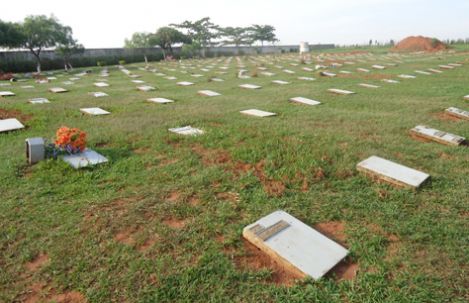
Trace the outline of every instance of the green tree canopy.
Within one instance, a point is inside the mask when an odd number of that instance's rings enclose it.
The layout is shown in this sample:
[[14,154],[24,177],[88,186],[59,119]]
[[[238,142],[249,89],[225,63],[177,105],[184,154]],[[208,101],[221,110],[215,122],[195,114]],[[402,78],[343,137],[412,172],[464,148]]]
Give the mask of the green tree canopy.
[[[154,34],[150,33],[142,32],[135,32],[130,39],[125,39],[125,43],[124,47],[127,48],[140,48],[144,49],[154,47],[155,43],[154,42]],[[144,59],[147,66],[148,64],[148,59],[145,50],[143,51]]]
[[250,33],[250,28],[236,27],[226,27],[220,29],[220,36],[226,38],[226,39],[222,41],[223,46],[224,45],[235,45],[237,48],[241,45],[250,45],[254,42],[252,40],[252,36]]
[[160,46],[164,53],[165,58],[166,56],[166,51],[168,51],[172,56],[173,52],[172,45],[179,43],[191,43],[191,39],[187,36],[178,30],[174,28],[170,27],[162,27],[157,30],[156,34],[152,36],[150,40],[155,45]]
[[6,22],[2,22],[4,21],[0,20],[0,47],[12,48],[19,47],[21,46],[24,40],[24,38],[23,33],[22,33],[20,24],[16,23]]
[[219,26],[211,22],[209,17],[206,17],[199,20],[193,22],[191,21],[185,21],[180,24],[171,24],[171,26],[182,29],[186,30],[187,35],[190,37],[194,45],[199,45],[202,49],[204,57],[205,48],[212,45],[212,40],[219,37]]
[[250,30],[251,38],[254,42],[257,41],[261,42],[262,47],[263,46],[265,42],[269,42],[273,43],[278,41],[275,34],[275,29],[273,26],[269,25],[251,25]]

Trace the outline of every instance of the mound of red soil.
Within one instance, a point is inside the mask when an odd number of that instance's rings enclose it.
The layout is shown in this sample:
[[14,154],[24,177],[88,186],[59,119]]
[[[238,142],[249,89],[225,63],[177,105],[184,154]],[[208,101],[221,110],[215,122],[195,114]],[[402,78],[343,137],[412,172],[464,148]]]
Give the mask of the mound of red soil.
[[411,36],[404,39],[397,44],[392,50],[400,52],[416,52],[421,51],[432,52],[439,51],[447,49],[447,45],[437,39],[420,36]]
[[14,75],[11,73],[6,73],[0,72],[0,80],[9,80],[14,78]]

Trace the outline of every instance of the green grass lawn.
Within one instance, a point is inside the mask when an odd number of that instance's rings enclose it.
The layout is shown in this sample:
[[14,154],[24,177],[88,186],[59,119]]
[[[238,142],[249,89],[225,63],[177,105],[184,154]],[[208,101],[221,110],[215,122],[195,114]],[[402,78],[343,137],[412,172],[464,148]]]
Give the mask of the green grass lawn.
[[[290,64],[298,59],[296,55],[240,58],[251,75],[261,64],[277,76],[269,77],[260,74],[250,79],[237,79],[238,61],[233,57],[226,74],[217,74],[228,58],[182,61],[183,65],[195,67],[183,74],[178,62],[151,63],[151,68],[178,79],[168,80],[149,71],[140,70],[141,64],[125,66],[148,84],[158,88],[152,92],[139,92],[131,79],[116,67],[109,67],[109,88],[93,87],[102,68],[93,68],[92,73],[68,86],[61,84],[71,76],[58,71],[51,83],[18,82],[0,89],[15,91],[16,97],[0,98],[0,111],[15,116],[26,125],[26,129],[0,135],[0,301],[5,302],[326,302],[467,302],[469,298],[469,154],[467,148],[420,142],[409,137],[408,130],[420,123],[469,138],[469,121],[449,119],[442,114],[445,108],[452,106],[469,110],[469,102],[462,99],[469,94],[468,53],[404,55],[400,64],[375,71],[370,65],[395,62],[380,52],[346,58],[334,51],[329,60],[356,62],[330,71],[349,70],[353,74],[327,78]],[[343,266],[349,273],[343,277],[338,269],[320,280],[294,281],[242,239],[242,228],[277,209],[284,210],[311,226],[322,230],[349,249],[351,253]],[[52,140],[57,129],[63,125],[80,128],[88,133],[88,146],[107,157],[109,163],[90,169],[74,170],[62,161],[48,160],[31,167],[26,164],[24,142],[25,138],[40,136]],[[356,172],[356,163],[373,154],[425,172],[432,176],[432,182],[416,192],[376,183]],[[188,138],[169,133],[167,129],[187,125],[203,129],[204,135]],[[464,66],[427,76],[413,72],[452,62],[462,62]],[[239,111],[251,108],[278,113],[277,117],[259,118],[242,115]],[[100,107],[112,114],[99,117],[83,115],[78,110],[83,107]],[[298,96],[319,100],[322,105],[310,106],[290,103],[287,99]],[[358,94],[339,97],[326,91],[330,88],[349,89]],[[175,100],[172,104],[162,105],[145,102],[150,97],[163,97]],[[48,97],[51,104],[33,105],[26,101],[35,97]],[[196,92],[205,88],[223,94],[212,98],[200,96]],[[247,90],[237,87],[244,83],[261,84],[261,90]],[[47,89],[56,86],[68,88],[69,93],[51,94]],[[87,94],[94,91],[105,91],[110,97],[95,98]],[[377,90],[359,87],[362,82],[381,85]],[[176,81],[190,81],[196,84],[188,87],[176,86]],[[398,79],[401,73],[418,75],[416,79]],[[401,80],[399,84],[385,84],[381,78]],[[370,73],[356,72],[357,66],[371,69]],[[297,80],[299,76],[316,77],[315,81]],[[290,81],[289,85],[272,84],[272,80]],[[209,82],[210,77],[221,77],[225,82]],[[297,72],[289,75],[274,65]],[[199,70],[209,65],[215,66],[208,73]],[[199,78],[189,76],[191,72],[205,75]],[[34,85],[35,89],[22,89],[21,85]]]

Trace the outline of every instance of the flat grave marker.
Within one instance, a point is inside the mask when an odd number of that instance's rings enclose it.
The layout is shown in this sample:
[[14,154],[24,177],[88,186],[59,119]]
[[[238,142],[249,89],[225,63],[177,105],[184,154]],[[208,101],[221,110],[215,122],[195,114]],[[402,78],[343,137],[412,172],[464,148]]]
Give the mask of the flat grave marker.
[[465,143],[466,139],[463,137],[435,129],[423,125],[419,125],[414,128],[410,130],[411,135],[428,140],[430,140],[446,145],[450,145],[457,146],[461,145]]
[[35,87],[31,85],[23,85],[25,86],[21,86],[21,88],[26,89],[34,89]]
[[272,81],[272,83],[281,85],[285,85],[289,84],[289,82],[281,80],[276,80]]
[[222,95],[218,93],[210,90],[201,90],[197,92],[199,93],[198,94],[203,96],[212,97],[218,96]]
[[276,262],[283,267],[300,278],[310,277],[317,281],[322,277],[348,255],[349,251],[337,243],[322,234],[284,211],[279,210],[272,213],[247,226],[243,230],[243,237],[265,253]]
[[438,73],[439,74],[444,72],[442,71],[437,69],[429,68],[428,70],[434,73]]
[[364,83],[360,83],[359,86],[366,88],[370,88],[375,89],[380,87],[380,86]]
[[314,81],[315,79],[316,78],[308,77],[298,77],[299,80],[310,81]]
[[387,67],[380,65],[373,65],[371,66],[375,69],[382,70],[383,70]]
[[397,76],[400,78],[405,79],[414,79],[417,77],[413,75],[401,74]]
[[363,68],[357,68],[357,71],[368,73],[370,72],[370,70]]
[[446,108],[445,113],[451,116],[466,120],[469,120],[469,111],[465,111],[454,107],[451,107],[447,109]]
[[53,93],[63,93],[68,92],[68,90],[60,87],[52,87],[54,88],[50,88],[49,91]]
[[104,110],[98,107],[95,107],[91,108],[81,108],[80,111],[85,114],[97,116],[95,115],[107,115],[111,113],[109,112]]
[[10,91],[0,91],[0,97],[4,97],[15,96],[15,93],[14,93]]
[[277,114],[275,113],[264,111],[256,109],[247,109],[249,110],[244,110],[239,112],[246,115],[249,115],[259,117],[267,117],[276,116]]
[[433,75],[429,72],[419,70],[415,70],[415,74],[416,73],[424,75]]
[[350,91],[341,89],[337,89],[333,88],[332,89],[328,89],[328,93],[329,92],[336,94],[343,95],[348,95],[355,94],[355,92]]
[[469,95],[467,95],[463,97],[465,100],[469,100]]
[[446,65],[439,65],[440,68],[445,69],[454,69],[455,67],[454,66]]
[[31,100],[30,98],[28,102],[32,104],[43,104],[50,103],[50,101],[46,98],[32,98]]
[[247,89],[259,89],[262,87],[257,85],[251,84],[242,84],[240,85],[239,86],[239,87]]
[[296,97],[289,99],[289,101],[299,103],[310,105],[317,105],[321,104],[321,102],[306,98],[302,97]]
[[184,135],[193,136],[200,135],[204,134],[204,131],[200,129],[194,128],[190,126],[186,126],[184,127],[176,128],[172,128],[168,129],[169,131],[177,134]]
[[162,104],[173,103],[174,101],[169,99],[163,98],[150,98],[146,100],[150,102]]
[[142,80],[141,80],[131,80],[131,82],[137,84],[142,84],[146,82]]
[[394,84],[400,83],[399,81],[391,79],[383,79],[382,81],[387,83]]
[[224,82],[224,80],[220,78],[211,78],[210,80],[214,82]]
[[138,86],[137,89],[144,92],[147,92],[155,90],[155,88],[151,86],[145,85],[141,86]]
[[9,118],[11,119],[6,119],[0,120],[0,132],[6,132],[14,130],[16,130],[24,128],[24,126],[21,122],[14,118]]
[[332,77],[336,77],[336,74],[334,73],[323,71],[321,72],[320,73],[321,76]]
[[420,187],[424,182],[431,177],[427,174],[419,171],[396,163],[376,156],[372,156],[367,159],[357,164],[357,170],[372,178],[389,183],[396,186],[416,189]]
[[62,160],[65,162],[71,165],[73,168],[78,169],[97,165],[99,164],[108,162],[108,159],[93,150],[89,149],[85,149],[85,151],[75,154],[62,156]]
[[182,86],[189,86],[194,85],[194,83],[185,81],[181,81],[183,82],[178,82],[177,85]]
[[90,94],[95,97],[98,98],[110,96],[106,93],[102,92],[91,92]]

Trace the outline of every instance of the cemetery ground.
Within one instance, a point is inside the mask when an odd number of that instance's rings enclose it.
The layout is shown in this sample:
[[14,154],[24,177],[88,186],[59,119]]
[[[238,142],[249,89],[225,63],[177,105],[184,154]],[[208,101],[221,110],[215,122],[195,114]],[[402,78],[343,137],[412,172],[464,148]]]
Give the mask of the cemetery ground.
[[[103,68],[92,68],[90,74],[80,76],[69,85],[62,84],[82,69],[67,75],[60,71],[55,72],[50,83],[40,84],[30,80],[0,87],[0,91],[13,91],[17,96],[0,98],[0,119],[16,118],[25,125],[25,129],[0,134],[0,302],[11,302],[406,302],[467,302],[469,279],[468,239],[469,217],[469,149],[465,146],[449,146],[410,137],[409,130],[421,124],[469,138],[469,121],[445,115],[444,110],[452,106],[469,111],[469,102],[462,97],[469,95],[469,56],[468,52],[394,55],[359,52],[347,55],[337,51],[322,56],[324,61],[306,65],[298,61],[298,55],[221,58],[153,63],[145,71],[142,64],[126,65],[127,69],[146,84],[138,84],[116,67],[108,67],[109,77],[99,75]],[[346,247],[351,252],[346,260],[320,280],[296,280],[241,237],[245,226],[278,209],[282,209]],[[88,146],[108,158],[110,162],[91,168],[76,170],[61,161],[48,160],[28,167],[24,153],[25,138],[34,137],[53,138],[56,130],[63,125],[80,128],[88,133]],[[376,182],[357,172],[355,165],[373,154],[430,174],[431,181],[415,191]],[[318,71],[306,71],[302,68],[333,62],[344,65],[326,69],[337,77],[321,77]],[[183,136],[172,133],[167,129],[189,125],[205,132],[197,136]],[[98,107],[111,113],[103,116],[82,115],[80,108]],[[240,114],[247,109],[257,109],[278,114],[263,118]],[[313,106],[288,101],[299,96],[322,102]],[[332,88],[354,91],[354,95],[336,95],[327,91]],[[148,98],[167,98],[175,102],[166,104],[148,102]],[[49,104],[29,104],[31,98],[48,98]],[[414,70],[442,69],[443,73],[417,74]],[[47,90],[52,87],[64,87],[70,92],[54,94]],[[197,93],[208,89],[221,94],[212,98]],[[139,92],[136,86],[150,85],[156,90]],[[242,89],[241,84],[258,84],[261,89]],[[438,68],[449,63],[463,63],[453,69]],[[238,79],[238,69],[246,69],[247,79]],[[89,93],[103,91],[110,96],[96,98]],[[108,87],[94,87],[103,79],[110,83]],[[399,79],[400,74],[416,75],[415,79]],[[379,85],[373,89],[361,87],[360,83]],[[192,86],[178,86],[179,81],[193,82]],[[277,85],[272,80],[283,80],[290,84]],[[394,79],[400,83],[385,83],[381,79]],[[372,69],[375,64],[386,66],[384,70]],[[298,77],[313,77],[314,81],[299,80]],[[369,73],[359,72],[357,68],[370,69]],[[272,72],[274,76],[262,75],[263,71]],[[208,81],[218,77],[225,81]]]

